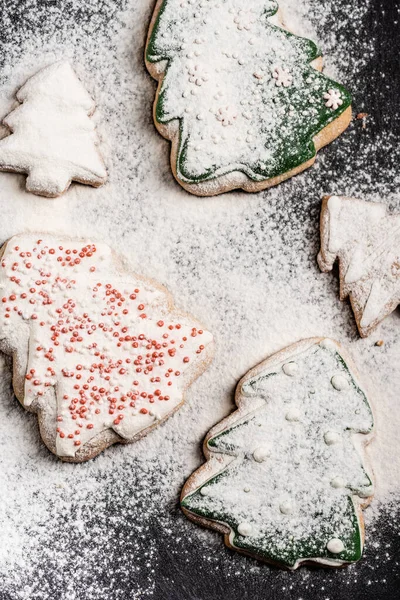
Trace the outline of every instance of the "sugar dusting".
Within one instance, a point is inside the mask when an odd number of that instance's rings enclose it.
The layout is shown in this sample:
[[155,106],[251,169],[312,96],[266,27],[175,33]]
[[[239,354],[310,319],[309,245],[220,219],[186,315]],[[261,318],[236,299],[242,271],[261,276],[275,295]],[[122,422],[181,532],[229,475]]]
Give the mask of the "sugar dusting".
[[[67,4],[7,2],[1,39],[2,55],[0,113],[5,116],[15,105],[15,91],[38,69],[58,59],[69,58],[84,85],[97,102],[96,123],[111,181],[102,189],[94,190],[75,185],[58,201],[37,198],[25,192],[23,176],[0,174],[1,242],[17,232],[42,230],[102,240],[127,257],[134,269],[166,284],[182,309],[192,311],[214,334],[219,348],[212,367],[194,384],[185,407],[161,428],[133,446],[109,449],[94,461],[83,465],[62,465],[41,445],[35,417],[24,412],[10,392],[10,363],[1,359],[1,502],[0,587],[5,598],[26,600],[62,597],[68,600],[116,598],[222,598],[228,585],[250,597],[265,589],[303,599],[312,593],[349,594],[362,582],[372,594],[388,584],[379,573],[386,562],[396,569],[396,558],[386,534],[395,530],[400,476],[400,453],[395,452],[399,429],[398,313],[391,315],[370,339],[359,340],[350,306],[338,300],[338,276],[321,274],[316,263],[320,198],[325,192],[352,195],[383,201],[400,210],[397,137],[376,127],[377,114],[355,121],[341,138],[320,155],[314,169],[270,191],[255,195],[235,193],[208,200],[192,198],[175,184],[170,171],[168,143],[156,133],[150,116],[155,87],[143,64],[144,43],[153,3],[149,0],[72,2]],[[220,536],[192,525],[180,512],[176,504],[184,480],[202,462],[201,441],[209,428],[233,410],[233,390],[240,376],[266,356],[302,338],[319,335],[336,338],[348,348],[369,388],[377,419],[377,436],[368,450],[376,477],[376,498],[367,512],[367,545],[363,562],[342,572],[300,570],[294,577],[225,551]],[[375,45],[367,28],[368,5],[357,0],[328,2],[285,0],[281,4],[289,27],[320,42],[329,74],[345,84],[355,95],[355,112],[373,112],[375,99],[369,87],[367,66]]]

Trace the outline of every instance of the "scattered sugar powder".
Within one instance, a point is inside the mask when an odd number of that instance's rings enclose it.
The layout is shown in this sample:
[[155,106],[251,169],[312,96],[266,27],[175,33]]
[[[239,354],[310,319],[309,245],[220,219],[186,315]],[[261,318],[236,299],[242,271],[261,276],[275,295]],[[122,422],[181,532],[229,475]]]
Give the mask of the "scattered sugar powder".
[[[0,595],[3,600],[166,598],[222,598],[232,588],[238,596],[257,598],[268,593],[301,598],[324,594],[328,598],[353,596],[361,585],[378,598],[392,583],[381,574],[397,568],[396,544],[400,472],[400,453],[396,451],[400,422],[398,390],[400,385],[398,314],[393,312],[370,338],[360,340],[349,304],[338,301],[338,274],[321,274],[317,264],[320,199],[326,193],[353,195],[385,203],[399,211],[398,125],[380,114],[388,114],[390,90],[373,58],[377,41],[371,33],[370,3],[352,0],[330,3],[314,0],[281,2],[289,26],[301,35],[310,35],[323,48],[328,73],[353,92],[355,113],[371,114],[355,120],[345,134],[320,154],[313,169],[273,190],[258,194],[231,193],[210,200],[191,197],[174,182],[169,165],[169,144],[157,134],[150,115],[156,85],[145,70],[143,58],[146,33],[154,3],[149,0],[121,1],[73,0],[67,3],[5,1],[1,34],[0,113],[5,116],[16,106],[15,92],[39,69],[59,59],[68,59],[98,108],[93,117],[100,139],[100,148],[109,172],[109,183],[97,190],[73,184],[63,198],[50,200],[26,194],[24,176],[0,173],[1,242],[16,233],[40,230],[103,241],[125,256],[134,270],[166,284],[182,310],[190,310],[215,336],[218,351],[212,367],[192,386],[183,409],[152,434],[131,446],[111,448],[89,463],[79,465],[63,464],[41,444],[35,417],[24,411],[10,392],[10,362],[2,360],[0,419],[1,468]],[[376,418],[376,438],[367,450],[376,475],[376,497],[366,514],[367,538],[364,560],[346,570],[333,572],[300,570],[295,575],[276,571],[224,549],[219,534],[204,530],[185,519],[178,506],[179,492],[186,478],[202,463],[201,443],[207,430],[233,410],[233,389],[242,375],[267,356],[301,338],[320,335],[338,339],[352,355],[370,392]]]

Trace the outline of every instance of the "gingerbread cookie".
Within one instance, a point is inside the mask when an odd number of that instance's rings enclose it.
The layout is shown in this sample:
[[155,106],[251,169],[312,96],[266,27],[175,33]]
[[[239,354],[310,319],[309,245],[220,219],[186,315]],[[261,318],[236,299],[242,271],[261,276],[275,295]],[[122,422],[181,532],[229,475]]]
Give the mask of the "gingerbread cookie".
[[22,104],[10,113],[3,121],[12,134],[0,140],[0,170],[27,174],[26,187],[27,191],[47,197],[55,197],[65,192],[73,181],[97,187],[105,183],[108,175],[97,147],[98,141],[94,124],[90,118],[95,111],[95,104],[75,74],[68,62],[58,62],[43,69],[27,81],[17,94],[17,99]]
[[351,119],[351,98],[347,90],[318,71],[321,67],[320,53],[314,42],[296,36],[277,25],[278,4],[273,0],[255,0],[246,8],[241,0],[206,1],[186,0],[158,0],[150,27],[146,53],[146,62],[149,72],[159,83],[154,110],[155,123],[161,134],[172,142],[171,163],[176,180],[189,192],[202,196],[214,195],[236,188],[254,192],[273,186],[311,166],[319,149],[332,141],[346,129]]
[[400,303],[400,215],[389,215],[385,205],[345,197],[331,196],[323,199],[321,218],[321,250],[318,257],[319,266],[323,272],[331,271],[336,260],[339,259],[340,287],[340,295],[341,301],[349,296],[361,337],[367,337]]
[[25,408],[38,414],[41,436],[48,448],[63,460],[78,462],[90,459],[112,444],[133,442],[171,415],[183,402],[186,389],[206,367],[212,358],[213,346],[212,335],[188,315],[178,312],[165,289],[126,270],[107,246],[89,241],[61,240],[47,234],[40,237],[36,235],[16,235],[2,247],[0,269],[0,349],[14,358],[14,387],[17,397]]
[[278,353],[251,370],[239,383],[236,394],[237,411],[213,428],[206,437],[203,450],[208,461],[191,476],[182,491],[181,504],[186,515],[194,521],[222,532],[228,547],[291,570],[307,562],[336,567],[357,561],[362,555],[364,532],[362,510],[373,495],[373,485],[362,463],[360,433],[367,440],[374,425],[370,406],[353,367],[337,343],[327,339],[315,338],[300,342]]

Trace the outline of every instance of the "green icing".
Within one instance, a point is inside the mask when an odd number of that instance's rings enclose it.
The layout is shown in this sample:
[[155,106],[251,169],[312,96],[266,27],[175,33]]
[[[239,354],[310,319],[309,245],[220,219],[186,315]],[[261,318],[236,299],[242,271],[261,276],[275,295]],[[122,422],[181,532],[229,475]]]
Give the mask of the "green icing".
[[[276,52],[271,50],[271,57],[266,52],[261,63],[270,67],[264,83],[260,88],[259,109],[256,122],[252,124],[256,141],[243,148],[243,138],[238,142],[230,139],[226,142],[230,147],[230,152],[226,156],[219,145],[213,149],[210,131],[222,129],[216,118],[215,124],[206,122],[205,128],[192,117],[185,115],[185,105],[194,99],[180,100],[186,84],[183,55],[183,45],[184,32],[194,26],[193,16],[173,0],[164,0],[151,33],[145,56],[150,64],[166,60],[165,73],[156,108],[156,119],[161,125],[179,119],[179,144],[176,165],[178,176],[187,183],[199,183],[235,171],[241,171],[254,181],[261,181],[275,177],[293,169],[315,157],[316,151],[313,139],[319,132],[336,119],[351,105],[351,96],[343,86],[331,80],[311,67],[310,63],[320,55],[317,47],[312,41],[293,35],[270,23],[267,19],[277,12],[277,3],[264,1],[271,8],[258,18],[262,24],[266,49],[269,40],[290,50],[292,55],[284,64],[293,72],[294,84],[289,87],[277,87],[271,84],[271,69],[276,63]],[[254,69],[251,64],[247,69],[237,72],[238,87],[243,88],[239,95],[242,99],[248,97],[255,85],[253,74]],[[326,106],[323,96],[330,88],[339,91],[343,104],[334,110]],[[206,158],[196,159],[199,140],[209,154]],[[225,72],[218,75],[223,85]],[[218,58],[213,53],[213,69]],[[203,93],[204,86],[195,92]],[[280,115],[279,108],[284,108],[284,113]],[[197,95],[193,104],[197,108]],[[272,123],[270,118],[271,112],[274,116]],[[291,113],[286,111],[291,106]]]
[[[332,511],[331,518],[323,522],[318,530],[318,537],[311,536],[294,539],[287,538],[285,531],[278,528],[266,528],[262,536],[243,537],[238,532],[239,521],[233,515],[221,510],[215,511],[208,508],[199,488],[195,493],[184,498],[181,503],[182,507],[197,515],[213,521],[220,522],[228,525],[234,533],[233,544],[236,548],[244,550],[265,560],[281,564],[289,568],[293,568],[299,559],[304,560],[317,558],[350,562],[356,562],[361,558],[362,554],[361,532],[355,508],[351,497],[346,497],[339,513]],[[341,524],[341,533],[340,538],[346,549],[339,554],[331,554],[326,547],[326,541],[333,537],[335,530]],[[202,487],[211,486],[222,478],[229,476],[229,470],[215,478]],[[319,516],[317,511],[309,517],[316,520]],[[342,522],[347,521],[347,529],[343,531]]]

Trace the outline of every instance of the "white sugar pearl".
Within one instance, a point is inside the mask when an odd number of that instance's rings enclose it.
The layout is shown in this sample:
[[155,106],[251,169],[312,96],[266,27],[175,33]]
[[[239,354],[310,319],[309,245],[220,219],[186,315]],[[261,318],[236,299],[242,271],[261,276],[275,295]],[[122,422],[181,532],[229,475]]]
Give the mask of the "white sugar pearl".
[[344,551],[344,545],[341,540],[337,538],[332,538],[327,544],[327,550],[332,553],[334,554],[338,554]]
[[243,522],[239,524],[238,529],[238,533],[243,536],[250,536],[252,532],[252,528],[253,529],[251,524],[247,522]]
[[287,501],[285,501],[280,504],[279,509],[281,513],[287,515],[293,512],[293,506],[291,501],[289,500]]
[[255,461],[261,463],[267,460],[267,459],[270,455],[270,451],[268,447],[264,446],[263,446],[256,448],[253,453],[253,457]]
[[291,407],[287,412],[285,416],[285,419],[290,422],[296,422],[300,420],[301,414],[299,410],[295,407]]
[[335,477],[331,482],[331,486],[336,489],[344,488],[346,483],[344,479],[341,477]]
[[332,377],[331,382],[332,386],[337,390],[342,391],[348,388],[349,386],[348,380],[342,375],[336,375]]
[[340,443],[341,439],[341,438],[340,434],[334,431],[329,431],[324,434],[324,440],[327,445],[332,445]]
[[298,367],[297,363],[293,362],[289,362],[289,363],[284,364],[282,368],[285,374],[291,377],[294,377],[298,371],[299,367]]
[[200,490],[200,494],[203,496],[209,496],[211,495],[211,491],[209,487],[202,487]]
[[320,344],[320,346],[326,349],[331,350],[336,350],[336,346],[334,342],[331,340],[327,338],[323,340],[322,340]]

